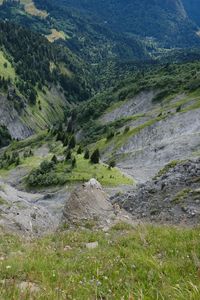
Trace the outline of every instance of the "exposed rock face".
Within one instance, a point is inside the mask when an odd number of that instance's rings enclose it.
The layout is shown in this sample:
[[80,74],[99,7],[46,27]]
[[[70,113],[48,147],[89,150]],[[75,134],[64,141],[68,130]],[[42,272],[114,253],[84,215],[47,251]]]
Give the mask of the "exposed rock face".
[[40,194],[32,194],[24,192],[17,190],[13,187],[5,183],[0,180],[0,224],[5,230],[17,233],[26,236],[30,237],[43,235],[43,234],[54,231],[58,225],[58,219],[51,214],[47,209],[37,204],[35,204],[41,196]]
[[[190,110],[184,112],[176,113],[176,110],[167,107],[165,110],[165,118],[150,125],[145,127],[132,136],[116,150],[116,146],[114,142],[109,148],[105,148],[104,153],[101,153],[101,157],[104,161],[108,161],[110,153],[115,152],[115,156],[118,167],[133,177],[137,181],[140,183],[144,183],[152,177],[165,165],[173,159],[180,160],[192,158],[195,153],[199,151],[200,139],[200,109]],[[108,112],[100,119],[103,124],[125,117],[129,117],[142,113],[146,116],[126,123],[131,128],[135,128],[157,117],[160,109],[160,103],[154,103],[153,98],[156,94],[153,90],[140,93],[132,99],[124,102],[121,106],[116,108],[112,111]],[[185,94],[176,96],[172,101],[172,104],[181,101],[185,98]],[[187,109],[193,102],[183,105],[183,109]]]
[[[54,86],[52,86],[45,95],[42,95],[43,99],[45,100],[47,104],[39,114],[41,114],[41,118],[38,118],[37,114],[32,113],[32,110],[29,109],[30,105],[26,99],[20,97],[15,95],[15,101],[22,101],[19,103],[23,103],[23,107],[18,111],[15,107],[13,100],[7,100],[7,95],[0,94],[0,125],[4,125],[7,127],[12,138],[19,139],[19,140],[24,139],[30,136],[35,133],[37,129],[45,129],[53,123],[58,121],[63,118],[63,108],[68,104],[63,94]],[[11,89],[9,93],[11,99],[12,99],[13,95],[13,91]]]
[[92,178],[89,182],[75,189],[67,201],[63,213],[63,222],[70,224],[83,224],[84,226],[84,221],[91,221],[91,220],[95,221],[97,225],[103,226],[109,226],[116,222],[126,220],[131,220],[127,213],[122,210],[121,211],[117,205],[112,205],[109,201],[109,197],[103,190],[99,182]]
[[196,225],[200,223],[200,159],[199,159],[176,163],[178,164],[172,168],[168,167],[163,170],[158,177],[144,184],[140,184],[135,191],[130,191],[123,195],[117,195],[112,198],[112,203],[117,203],[131,213],[135,218],[146,221],[152,221],[164,223]]
[[24,123],[22,121],[20,114],[16,110],[12,104],[7,100],[6,96],[1,95],[0,98],[0,121],[1,125],[5,125],[8,129],[12,137],[12,138],[19,139],[27,138],[29,136],[34,133],[33,129]]

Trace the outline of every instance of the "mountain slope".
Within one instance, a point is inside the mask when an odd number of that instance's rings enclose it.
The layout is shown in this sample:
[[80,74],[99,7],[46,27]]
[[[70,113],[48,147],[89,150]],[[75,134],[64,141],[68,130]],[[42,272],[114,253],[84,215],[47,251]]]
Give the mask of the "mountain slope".
[[136,60],[140,59],[144,59],[148,56],[145,50],[145,46],[137,38],[124,36],[107,29],[96,22],[86,15],[82,14],[78,11],[73,11],[69,8],[48,0],[44,1],[34,1],[40,11],[45,11],[48,13],[43,17],[38,16],[26,9],[26,5],[24,6],[23,1],[19,2],[11,1],[6,0],[0,7],[0,19],[14,20],[17,23],[45,35],[51,42],[56,42],[68,47],[81,58],[91,63],[100,63],[106,60],[117,59],[124,59],[131,58]]
[[79,106],[76,111],[79,136],[83,138],[83,143],[92,150],[96,147],[100,149],[102,159],[106,162],[115,161],[118,167],[122,169],[139,181],[143,182],[154,175],[160,169],[173,158],[177,160],[184,159],[199,155],[200,135],[200,125],[199,118],[200,108],[199,75],[199,62],[192,63],[165,65],[157,67],[153,67],[148,70],[141,72],[137,72],[128,79],[119,83],[119,85],[108,91],[98,95],[89,101]]
[[59,121],[63,119],[65,110],[75,102],[84,100],[88,98],[90,94],[90,80],[86,65],[67,49],[53,45],[47,41],[47,39],[40,35],[8,22],[0,22],[0,44],[1,48],[0,57],[1,72],[0,85],[1,90],[0,101],[1,105],[0,109],[1,125],[7,126],[13,138],[24,138],[36,131],[52,125],[55,121]]
[[142,37],[149,37],[156,38],[160,45],[168,47],[189,47],[192,45],[199,45],[200,41],[196,34],[197,26],[192,23],[189,19],[182,3],[181,0],[170,0],[166,1],[158,0],[150,1],[144,0],[140,1],[136,0],[129,0],[125,2],[121,0],[116,2],[111,0],[107,1],[103,0],[98,1],[92,0],[87,0],[83,1],[79,0],[58,0],[64,6],[70,6],[76,9],[79,9],[87,14],[94,15],[101,24],[104,24],[104,26],[113,30],[131,34],[136,34]]

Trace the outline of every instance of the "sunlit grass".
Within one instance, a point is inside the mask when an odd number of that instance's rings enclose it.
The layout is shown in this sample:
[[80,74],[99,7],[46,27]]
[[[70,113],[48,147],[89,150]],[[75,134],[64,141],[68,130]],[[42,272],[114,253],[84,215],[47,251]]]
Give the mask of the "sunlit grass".
[[123,185],[131,185],[134,183],[132,179],[126,176],[120,172],[117,168],[113,168],[109,169],[107,165],[101,163],[99,164],[92,164],[90,161],[83,158],[83,155],[75,155],[76,159],[76,167],[71,170],[72,171],[68,172],[67,171],[68,164],[66,162],[64,163],[58,164],[57,168],[56,169],[56,174],[60,175],[61,176],[66,176],[66,180],[71,183],[76,182],[84,182],[89,180],[93,178],[97,179],[101,184],[106,186],[109,185],[114,186]]
[[[35,241],[29,242],[7,235],[0,235],[0,251],[2,258],[0,265],[0,292],[3,299],[47,299],[144,299],[194,299],[198,300],[200,296],[200,275],[199,268],[200,250],[199,243],[200,229],[180,229],[169,227],[140,226],[134,229],[130,227],[120,225],[117,231],[113,229],[107,234],[100,232],[94,232],[86,230],[77,230],[60,233]],[[17,287],[21,281],[28,281],[36,284],[39,289],[38,293],[30,295],[29,291],[21,292]],[[95,250],[89,250],[85,247],[85,243],[98,241],[99,245]]]

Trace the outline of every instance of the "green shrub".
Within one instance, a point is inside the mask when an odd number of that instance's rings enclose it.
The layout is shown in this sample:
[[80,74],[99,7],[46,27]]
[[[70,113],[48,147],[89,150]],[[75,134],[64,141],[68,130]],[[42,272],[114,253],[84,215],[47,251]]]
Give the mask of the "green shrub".
[[127,125],[124,130],[124,134],[128,133],[130,129],[129,125],[128,127]]
[[115,160],[111,160],[109,163],[109,169],[114,168],[116,165],[116,161]]

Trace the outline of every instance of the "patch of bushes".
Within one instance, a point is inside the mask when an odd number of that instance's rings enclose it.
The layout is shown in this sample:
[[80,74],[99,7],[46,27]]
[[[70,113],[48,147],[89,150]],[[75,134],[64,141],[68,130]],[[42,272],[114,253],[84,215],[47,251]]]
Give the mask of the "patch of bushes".
[[60,185],[64,184],[66,182],[66,178],[61,177],[56,174],[55,167],[56,165],[54,161],[44,161],[40,164],[39,168],[32,170],[26,179],[27,184],[30,186],[36,187],[37,186],[43,186]]

